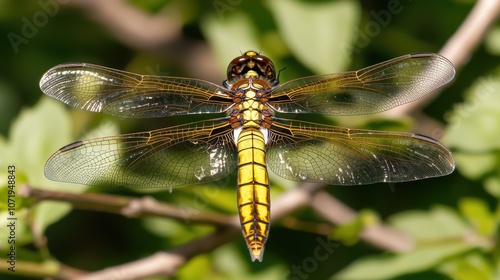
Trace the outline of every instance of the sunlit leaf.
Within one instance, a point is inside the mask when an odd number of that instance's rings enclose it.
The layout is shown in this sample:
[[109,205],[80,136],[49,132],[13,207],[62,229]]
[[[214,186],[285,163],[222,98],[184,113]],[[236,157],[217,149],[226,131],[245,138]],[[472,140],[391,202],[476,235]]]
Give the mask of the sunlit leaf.
[[496,176],[492,176],[487,178],[484,180],[484,186],[486,190],[489,194],[498,198],[500,197],[500,178]]
[[496,231],[497,222],[493,214],[488,208],[487,202],[476,198],[467,197],[463,198],[459,201],[459,208],[463,215],[472,223],[479,233],[485,236],[492,236]]
[[473,179],[479,179],[488,174],[496,170],[498,163],[498,156],[493,153],[480,153],[482,154],[465,153],[458,151],[454,153],[455,160],[457,164],[457,168],[460,170],[461,174],[468,178]]
[[26,174],[29,183],[37,186],[50,188],[50,181],[45,179],[43,170],[45,162],[50,155],[63,145],[68,144],[71,139],[70,117],[62,104],[48,98],[42,98],[38,104],[32,108],[23,110],[17,119],[13,122],[9,136],[9,158],[12,163],[16,165],[17,170]]
[[230,275],[237,275],[242,273],[242,272],[247,270],[246,265],[244,259],[245,256],[243,256],[238,252],[236,244],[227,244],[223,246],[214,251],[214,264],[219,270],[225,274]]
[[328,73],[343,71],[350,61],[351,53],[356,34],[355,30],[360,18],[360,10],[358,1],[307,2],[294,0],[276,0],[267,2],[270,9],[274,16],[281,34],[291,50],[302,63],[318,73]]
[[216,56],[219,63],[219,69],[225,72],[228,62],[238,55],[248,50],[260,51],[261,47],[257,38],[257,32],[249,17],[245,14],[235,11],[224,15],[223,19],[215,16],[216,15],[209,16],[203,20],[203,22],[200,27],[210,45],[215,51]]
[[361,210],[356,218],[352,221],[348,223],[335,227],[331,235],[333,239],[341,240],[345,244],[351,245],[357,242],[361,233],[365,228],[379,223],[379,219],[377,213],[371,210]]
[[447,117],[449,124],[442,142],[454,150],[457,166],[462,174],[472,179],[476,179],[498,169],[500,162],[497,152],[500,148],[500,130],[495,128],[500,127],[500,95],[496,93],[500,92],[500,69],[493,76],[486,78],[481,78],[465,93],[465,100],[462,104],[456,105],[453,110]]
[[[261,266],[258,269],[248,262],[246,253],[242,256],[241,251],[237,250],[237,246],[233,243],[229,243],[220,247],[213,252],[215,270],[224,276],[219,278],[209,277],[204,279],[242,279],[249,280],[272,279],[295,279],[290,277],[290,272],[282,265],[275,262],[271,265]],[[272,263],[273,260],[267,259],[267,264]],[[272,257],[269,254],[266,258]],[[265,260],[266,256],[264,256]]]
[[[11,246],[19,247],[28,243],[32,242],[32,237],[27,218],[28,218],[28,213],[27,208],[15,211],[15,216],[16,220],[8,220],[8,218],[14,217],[10,215],[11,211],[4,210],[0,212],[0,219],[5,222],[1,228],[0,226],[0,240],[4,240],[4,242],[0,242],[0,251],[4,252],[5,251],[9,252],[9,250]],[[12,221],[14,223],[14,227],[10,227]]]
[[[44,176],[44,166],[46,161],[53,152],[72,141],[71,136],[72,128],[71,130],[70,116],[64,105],[48,98],[42,98],[38,104],[34,107],[29,109],[25,109],[13,123],[9,135],[9,139],[2,144],[2,152],[9,163],[16,166],[17,177],[22,179],[21,175],[25,176],[25,182],[35,187],[61,191],[74,192],[80,192],[86,189],[86,186],[49,181]],[[45,201],[36,205],[32,210],[33,232],[37,238],[42,236],[49,225],[63,217],[72,207],[67,203],[52,201]],[[97,128],[101,133],[107,129],[111,133],[117,133],[116,127],[111,128],[105,126]]]
[[416,210],[399,213],[389,218],[389,223],[396,228],[402,230],[416,238],[418,240],[436,240],[448,238],[460,238],[468,228],[464,221],[460,217],[453,209],[441,206],[437,206],[428,211],[424,211]]
[[235,189],[234,188],[230,181],[230,176],[225,178],[206,186],[193,186],[193,190],[194,196],[201,200],[206,200],[206,202],[226,212],[231,213],[236,213]]
[[453,111],[447,115],[447,119],[450,124],[448,127],[443,140],[450,146],[459,150],[459,151],[483,153],[491,149],[495,149],[500,148],[500,142],[496,141],[500,135],[500,132],[492,127],[497,127],[500,122],[500,95],[496,94],[500,91],[500,69],[498,69],[496,74],[487,78],[479,78],[469,90],[465,94],[465,99],[464,103],[455,105]]
[[491,279],[491,275],[493,275],[493,269],[489,260],[479,253],[470,253],[460,258],[451,259],[439,266],[438,271],[439,271],[447,275],[452,279],[463,280],[473,279],[478,280],[486,280]]
[[500,27],[496,26],[491,29],[488,33],[485,39],[485,46],[488,51],[492,54],[497,56],[500,55]]
[[141,219],[143,227],[152,233],[162,238],[168,239],[169,243],[173,245],[180,245],[193,240],[193,239],[202,235],[210,233],[213,231],[213,227],[204,225],[194,225],[187,220],[183,221],[177,221],[160,217],[145,217]]
[[447,242],[423,248],[419,248],[411,252],[404,254],[397,254],[367,257],[356,261],[335,275],[332,279],[355,279],[359,280],[366,279],[374,280],[379,279],[389,279],[406,274],[418,272],[433,268],[440,264],[443,260],[470,250],[470,247],[464,243],[457,242],[453,243]]
[[188,233],[187,229],[180,223],[176,221],[169,219],[158,217],[146,217],[141,219],[143,225],[145,229],[158,236],[163,238],[179,236],[187,234],[191,237],[193,236]]
[[192,259],[185,265],[181,267],[176,275],[178,279],[214,279],[214,276],[211,270],[211,265],[210,258],[206,255],[199,255]]

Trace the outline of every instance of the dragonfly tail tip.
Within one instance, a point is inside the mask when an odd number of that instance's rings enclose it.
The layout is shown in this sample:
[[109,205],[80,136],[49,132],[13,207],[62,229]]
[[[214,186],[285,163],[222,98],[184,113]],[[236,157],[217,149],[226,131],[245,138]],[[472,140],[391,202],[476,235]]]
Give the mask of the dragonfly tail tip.
[[252,250],[250,253],[252,262],[255,262],[257,260],[260,262],[262,262],[263,257],[264,253],[264,250]]

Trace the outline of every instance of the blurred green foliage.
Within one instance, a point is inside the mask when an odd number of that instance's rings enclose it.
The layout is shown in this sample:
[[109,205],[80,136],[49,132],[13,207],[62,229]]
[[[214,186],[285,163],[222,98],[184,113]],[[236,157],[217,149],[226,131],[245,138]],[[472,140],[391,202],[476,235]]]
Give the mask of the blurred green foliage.
[[[334,228],[332,236],[339,245],[324,261],[317,261],[313,270],[308,262],[318,245],[317,234],[287,228],[278,221],[272,228],[263,263],[251,263],[242,238],[227,244],[210,254],[197,256],[179,271],[179,279],[307,279],[355,279],[491,279],[500,276],[498,234],[500,182],[500,72],[498,66],[500,51],[498,22],[453,82],[424,112],[439,121],[447,121],[445,129],[429,136],[441,137],[456,155],[457,171],[448,177],[388,186],[384,184],[355,187],[329,187],[327,191],[362,214],[354,222]],[[160,13],[166,5],[175,5],[182,22],[182,36],[191,42],[207,45],[216,57],[218,84],[223,80],[227,63],[241,52],[253,48],[272,58],[279,70],[286,66],[280,77],[283,82],[301,76],[361,68],[406,53],[422,51],[437,52],[463,21],[474,1],[449,0],[432,2],[416,1],[307,1],[291,0],[259,1],[217,0],[213,1],[133,0],[130,4],[147,13]],[[0,120],[0,219],[7,221],[7,164],[17,167],[17,184],[28,183],[37,187],[70,192],[83,192],[86,187],[47,181],[43,175],[43,165],[52,152],[76,139],[116,134],[120,131],[141,131],[169,124],[170,120],[123,121],[66,108],[60,103],[43,96],[38,87],[40,76],[52,66],[63,62],[82,61],[148,74],[152,71],[178,76],[191,76],[184,64],[173,63],[176,52],[159,54],[131,48],[114,37],[113,33],[73,6],[60,5],[55,0],[35,1],[4,1],[0,2],[0,30],[4,37],[0,49],[2,64],[0,68]],[[1,279],[20,279],[54,275],[62,264],[86,270],[96,270],[134,260],[189,241],[213,231],[213,227],[176,222],[159,218],[128,219],[118,215],[77,210],[71,211],[70,205],[62,202],[37,202],[16,196],[18,261],[47,264],[50,269],[31,272],[20,267],[12,274],[2,265]],[[231,214],[236,212],[233,176],[216,184],[176,189],[173,193],[161,192],[151,194],[157,199],[178,205],[187,211],[210,211]],[[414,237],[417,247],[407,253],[391,253],[376,249],[358,239],[358,232],[380,220]],[[364,127],[390,130],[411,128],[411,121],[370,116],[354,122]],[[273,178],[273,197],[295,183]],[[307,208],[294,214],[296,219],[314,222],[319,218]],[[8,231],[3,226],[0,230],[0,252],[6,256]],[[120,189],[97,190],[139,197],[143,194]],[[352,120],[334,119],[335,124],[353,124]],[[53,10],[45,10],[48,3],[54,4]],[[186,120],[172,118],[171,123]]]

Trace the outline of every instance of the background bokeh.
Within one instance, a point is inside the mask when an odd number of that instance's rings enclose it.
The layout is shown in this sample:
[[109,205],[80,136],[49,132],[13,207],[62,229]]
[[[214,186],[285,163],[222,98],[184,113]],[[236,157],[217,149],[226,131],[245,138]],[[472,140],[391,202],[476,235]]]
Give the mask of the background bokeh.
[[[66,0],[14,1],[0,0],[0,104],[0,223],[7,223],[8,165],[16,165],[17,186],[24,184],[46,190],[76,193],[89,192],[131,197],[153,196],[157,200],[177,207],[187,215],[183,222],[161,217],[132,218],[103,211],[96,205],[74,208],[70,203],[16,196],[17,229],[16,234],[17,257],[16,272],[9,272],[5,256],[9,252],[8,231],[4,225],[0,229],[0,279],[66,278],[80,271],[92,272],[134,261],[202,237],[216,230],[212,225],[189,222],[192,213],[236,214],[235,175],[214,184],[179,188],[172,191],[147,193],[123,189],[99,189],[47,181],[43,175],[43,166],[47,158],[60,147],[78,139],[152,129],[190,121],[185,116],[162,119],[122,120],[72,109],[43,95],[38,86],[40,77],[51,67],[64,62],[82,61],[143,74],[193,77],[221,83],[225,77],[227,63],[242,52],[252,49],[272,58],[278,69],[285,68],[280,77],[282,81],[308,75],[354,70],[411,52],[439,52],[470,13],[476,2],[471,0],[422,1],[310,1],[288,0],[264,1],[227,0],[204,1],[190,0],[104,1]],[[411,112],[347,118],[307,116],[309,120],[363,128],[417,132],[439,139],[454,152],[458,169],[449,176],[416,182],[349,187],[327,186],[325,190],[358,215],[348,223],[337,224],[327,221],[309,206],[300,209],[273,224],[262,263],[251,263],[243,238],[237,238],[208,253],[196,256],[174,271],[177,279],[488,279],[500,277],[498,235],[500,180],[500,25],[496,21],[458,67],[455,80],[432,100]],[[381,223],[414,241],[410,252],[394,252],[366,241],[361,233]],[[275,198],[300,184],[271,176],[272,194]],[[336,248],[318,258],[316,253],[328,237]],[[165,279],[160,276],[147,279]]]

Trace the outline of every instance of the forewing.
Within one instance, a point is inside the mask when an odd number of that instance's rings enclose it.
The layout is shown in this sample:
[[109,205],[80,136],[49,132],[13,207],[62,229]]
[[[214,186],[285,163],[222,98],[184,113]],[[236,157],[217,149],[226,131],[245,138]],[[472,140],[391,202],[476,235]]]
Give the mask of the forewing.
[[68,145],[62,148],[50,157],[45,166],[45,176],[52,180],[99,186],[121,186],[135,188],[169,188],[179,186],[213,181],[223,178],[232,172],[237,167],[236,150],[232,134],[232,130],[226,122],[214,121],[203,121],[185,125],[155,130],[148,132],[136,133],[79,141]]
[[273,123],[270,132],[270,137],[266,160],[268,167],[279,176],[289,180],[309,182],[319,182],[335,185],[352,185],[367,184],[379,182],[397,182],[410,181],[446,175],[454,171],[454,160],[452,154],[445,146],[433,139],[425,136],[414,134],[351,129],[291,120],[280,120]]
[[233,103],[228,94],[228,90],[222,87],[202,80],[173,77],[141,75],[123,71],[85,63],[69,63],[56,66],[46,72],[40,82],[40,88],[47,95],[77,108],[94,112],[101,112],[112,116],[126,118],[146,118],[172,116],[173,115],[222,112],[228,109]]
[[419,99],[451,81],[455,74],[455,70],[451,62],[439,55],[431,53],[417,53],[403,56],[356,71],[325,75],[320,75],[296,79],[283,84],[276,89],[269,100],[269,105],[276,110],[285,113],[321,113],[333,115],[361,115],[381,112]]

